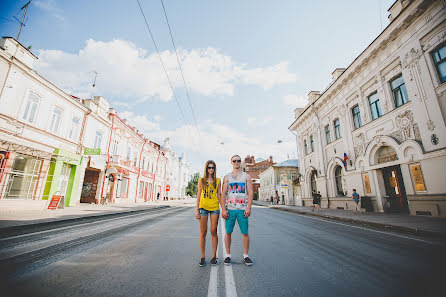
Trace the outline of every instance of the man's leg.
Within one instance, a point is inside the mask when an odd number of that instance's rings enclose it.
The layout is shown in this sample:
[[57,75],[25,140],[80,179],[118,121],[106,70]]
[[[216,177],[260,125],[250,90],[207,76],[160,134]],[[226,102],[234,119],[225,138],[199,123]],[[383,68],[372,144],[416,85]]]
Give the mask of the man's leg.
[[249,234],[242,234],[243,245],[244,249],[244,254],[247,255],[248,255],[250,241]]
[[228,217],[225,221],[225,232],[226,230],[225,237],[225,242],[227,256],[231,254],[230,250],[231,246],[231,234],[232,234],[235,223],[236,218],[235,214],[232,210],[228,210]]
[[226,250],[226,254],[229,255],[231,254],[230,250],[231,244],[231,240],[232,242],[231,235],[233,234],[229,233],[225,233],[225,242]]

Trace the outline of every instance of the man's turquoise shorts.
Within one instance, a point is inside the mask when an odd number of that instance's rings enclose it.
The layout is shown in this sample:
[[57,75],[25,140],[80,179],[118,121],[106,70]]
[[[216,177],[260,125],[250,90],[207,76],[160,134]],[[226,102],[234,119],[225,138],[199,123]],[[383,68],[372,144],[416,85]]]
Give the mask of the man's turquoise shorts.
[[244,235],[248,234],[248,217],[244,218],[244,210],[228,210],[229,216],[227,220],[225,221],[225,225],[226,233],[231,234],[233,231],[235,224],[236,219],[240,228],[241,234],[245,234]]

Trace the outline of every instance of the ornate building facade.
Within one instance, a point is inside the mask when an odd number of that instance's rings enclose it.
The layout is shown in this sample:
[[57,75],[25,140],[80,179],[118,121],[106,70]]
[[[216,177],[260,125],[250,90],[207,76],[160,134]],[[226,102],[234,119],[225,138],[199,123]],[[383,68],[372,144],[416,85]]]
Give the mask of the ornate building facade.
[[446,184],[443,177],[446,172],[446,1],[406,1],[398,0],[389,9],[390,24],[346,69],[338,68],[333,73],[333,81],[324,92],[313,91],[309,93],[309,105],[295,110],[295,120],[289,129],[297,134],[303,205],[311,205],[311,190],[320,191],[323,197],[322,202],[323,207],[353,209],[352,192],[354,187],[363,198],[363,207],[370,211],[387,212],[404,212],[416,215],[446,216]]

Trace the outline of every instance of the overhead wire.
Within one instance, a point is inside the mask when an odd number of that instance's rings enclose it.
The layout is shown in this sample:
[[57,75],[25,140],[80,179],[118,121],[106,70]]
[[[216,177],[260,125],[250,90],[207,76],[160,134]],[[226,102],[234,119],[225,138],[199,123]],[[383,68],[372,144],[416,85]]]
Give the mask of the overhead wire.
[[185,88],[189,104],[193,117],[196,129],[197,129],[199,137],[200,135],[201,137],[199,128],[198,126],[194,110],[192,106],[190,97],[182,68],[177,51],[171,28],[169,22],[167,14],[163,0],[161,0],[161,2],[169,31],[171,39],[175,52],[180,71]]
[[164,63],[162,59],[157,45],[156,44],[154,37],[150,29],[150,27],[139,0],[137,0],[139,7],[145,22],[147,28],[149,32],[150,36],[155,48],[159,58],[164,70],[166,77],[168,81],[174,97],[180,111],[182,117],[186,125],[188,131],[191,137],[196,150],[198,151],[194,138],[190,130],[189,125],[185,117],[182,109],[178,99],[175,92],[171,81]]

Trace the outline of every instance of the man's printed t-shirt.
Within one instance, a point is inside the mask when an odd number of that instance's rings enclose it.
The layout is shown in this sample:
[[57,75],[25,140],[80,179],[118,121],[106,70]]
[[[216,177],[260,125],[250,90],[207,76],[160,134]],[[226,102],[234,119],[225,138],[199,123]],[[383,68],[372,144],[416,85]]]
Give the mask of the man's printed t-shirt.
[[357,203],[359,202],[359,194],[355,192],[354,192],[352,196],[353,196],[354,201]]
[[248,202],[248,198],[246,184],[246,173],[242,172],[241,176],[237,179],[234,179],[231,174],[227,174],[228,185],[228,189],[226,197],[226,208],[230,210],[246,210]]

